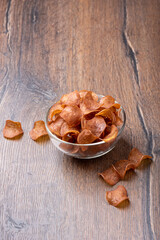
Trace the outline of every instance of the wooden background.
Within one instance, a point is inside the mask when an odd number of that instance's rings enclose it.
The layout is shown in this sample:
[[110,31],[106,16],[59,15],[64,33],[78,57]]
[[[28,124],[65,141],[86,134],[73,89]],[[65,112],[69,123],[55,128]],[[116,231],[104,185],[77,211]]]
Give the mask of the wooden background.
[[[0,147],[0,240],[7,240],[91,240],[95,239],[106,240],[128,240],[132,239],[145,240],[160,239],[160,164],[159,160],[160,148],[160,130],[159,126],[160,116],[159,106],[160,96],[160,1],[155,0],[41,0],[0,0]],[[68,157],[56,150],[47,137],[36,143],[30,139],[28,133],[32,128],[34,121],[45,118],[47,108],[52,105],[53,100],[65,93],[77,89],[88,89],[104,95],[111,94],[123,105],[127,115],[127,122],[123,137],[112,152],[103,157],[92,160],[79,160]],[[153,156],[153,161],[145,161],[138,170],[129,172],[121,183],[126,187],[130,200],[130,205],[120,209],[110,206],[105,199],[106,190],[112,189],[96,174],[105,169],[112,163],[120,159],[126,158],[132,147],[137,147],[143,152]],[[3,139],[2,132],[6,118],[21,122],[25,133],[21,139],[14,141]]]

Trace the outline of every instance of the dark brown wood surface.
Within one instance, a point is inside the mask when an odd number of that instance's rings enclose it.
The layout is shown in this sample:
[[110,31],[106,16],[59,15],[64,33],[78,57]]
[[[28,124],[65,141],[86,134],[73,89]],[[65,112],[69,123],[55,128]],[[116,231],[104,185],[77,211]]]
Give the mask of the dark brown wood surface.
[[[160,126],[160,113],[159,109],[160,97],[160,1],[156,0],[76,0],[0,0],[0,147],[0,240],[80,240],[84,239],[89,240],[96,239],[103,240],[128,240],[132,239],[145,240],[160,239]],[[56,150],[47,137],[36,143],[31,140],[28,133],[32,128],[34,121],[45,118],[46,112],[56,97],[76,89],[78,90],[85,89],[92,90],[100,94],[114,96],[123,106],[127,115],[127,122],[123,136],[114,150],[102,157],[92,160],[80,160],[71,158]],[[134,172],[130,171],[121,183],[126,187],[130,200],[130,204],[118,209],[111,206],[106,202],[105,191],[116,187],[110,187],[96,174],[100,171],[105,170],[109,165],[120,159],[126,158],[132,147],[137,147],[143,152],[153,156],[153,160],[143,162],[140,168]],[[21,139],[14,141],[4,139],[2,133],[6,118],[21,122],[25,133]]]

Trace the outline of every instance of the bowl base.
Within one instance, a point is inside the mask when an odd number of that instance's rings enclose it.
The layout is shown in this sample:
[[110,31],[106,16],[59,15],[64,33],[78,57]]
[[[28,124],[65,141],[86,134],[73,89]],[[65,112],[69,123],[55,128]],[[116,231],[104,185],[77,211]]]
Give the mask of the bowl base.
[[99,154],[92,156],[81,156],[79,155],[77,156],[78,155],[68,154],[64,152],[64,154],[66,154],[68,156],[79,159],[92,159],[100,157],[106,154],[112,150],[112,148],[113,150],[115,146],[114,146],[109,149],[107,150],[109,151],[104,152],[100,152]]

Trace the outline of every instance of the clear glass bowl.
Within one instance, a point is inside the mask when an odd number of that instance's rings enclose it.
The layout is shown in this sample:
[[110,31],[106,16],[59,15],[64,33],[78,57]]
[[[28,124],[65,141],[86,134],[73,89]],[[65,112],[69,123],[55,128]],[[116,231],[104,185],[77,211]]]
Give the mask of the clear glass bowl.
[[[119,127],[118,128],[118,133],[117,137],[114,142],[110,143],[107,143],[103,141],[98,142],[89,144],[79,144],[67,142],[60,139],[50,131],[47,125],[48,114],[50,109],[48,110],[45,122],[46,128],[52,142],[55,146],[58,149],[62,152],[70,156],[81,159],[89,159],[99,157],[111,151],[115,146],[118,141],[121,137],[123,130],[125,126],[126,120],[126,115],[124,110],[122,106],[121,107],[121,114],[120,116],[123,121],[123,124]],[[103,95],[99,95],[97,94],[99,98],[99,100],[103,97],[105,97]],[[53,102],[53,104],[57,102],[59,100],[55,100],[55,102]]]

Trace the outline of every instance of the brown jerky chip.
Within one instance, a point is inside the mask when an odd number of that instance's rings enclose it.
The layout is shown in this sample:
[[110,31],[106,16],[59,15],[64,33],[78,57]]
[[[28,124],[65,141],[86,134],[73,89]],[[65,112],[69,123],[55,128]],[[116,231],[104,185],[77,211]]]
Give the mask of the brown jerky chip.
[[62,126],[61,127],[60,133],[62,137],[66,135],[67,134],[74,133],[72,134],[78,135],[80,131],[80,129],[77,125],[77,127],[72,127],[67,124],[67,122],[63,122]]
[[106,170],[101,173],[98,174],[104,179],[104,181],[110,185],[115,185],[118,181],[119,183],[120,177],[118,173],[117,173],[113,167],[113,166],[110,167],[106,169]]
[[76,89],[75,91],[68,94],[63,95],[60,100],[61,103],[67,105],[79,105],[80,103],[80,95],[78,91]]
[[107,108],[116,107],[114,108],[118,109],[120,108],[120,104],[116,103],[115,104],[115,99],[112,97],[108,95],[108,96],[103,97],[100,101],[101,107]]
[[71,106],[66,106],[60,114],[61,117],[66,121],[68,125],[74,127],[80,124],[82,115],[82,113],[79,107],[75,105]]
[[84,116],[82,116],[81,121],[81,128],[83,131],[85,124],[86,120]]
[[5,126],[3,130],[3,135],[5,138],[12,139],[23,134],[23,130],[20,122],[15,122],[11,120],[6,120],[6,122]]
[[[133,148],[130,153],[128,159],[129,160],[120,160],[118,161],[113,165],[100,174],[108,184],[112,185],[116,184],[119,180],[124,178],[126,173],[128,170],[137,168],[140,164],[142,160],[149,158],[151,158],[151,156],[142,154],[137,148]],[[110,184],[110,179],[114,179],[114,182],[113,180]]]
[[91,91],[84,90],[80,90],[82,91],[79,91],[80,97],[83,98],[85,98],[83,97],[87,94],[86,93],[90,92],[92,95],[93,100],[97,102],[98,101],[98,97],[97,94]]
[[126,159],[118,161],[113,165],[112,166],[119,175],[121,179],[123,179],[125,175],[128,170],[133,169],[135,168],[134,163],[133,163],[128,160],[124,160]]
[[109,191],[106,192],[106,198],[109,204],[114,206],[116,207],[121,203],[126,200],[128,200],[129,202],[129,200],[126,188],[122,185],[119,185],[115,190]]
[[84,115],[91,113],[94,110],[96,110],[100,108],[100,103],[94,100],[93,95],[92,97],[92,92],[88,91],[90,92],[88,92],[83,96],[85,97],[82,97],[80,105],[80,109],[81,109]]
[[77,137],[79,132],[73,132],[75,133],[71,132],[68,132],[70,133],[66,133],[62,138],[62,140],[68,142],[72,143],[76,143],[77,141]]
[[85,119],[87,119],[88,120],[94,117],[95,117],[95,115],[100,111],[98,110],[87,110],[84,115],[84,113],[83,112]]
[[81,125],[82,129],[87,129],[91,131],[93,135],[94,135],[98,138],[99,138],[105,129],[107,125],[106,124],[106,123],[103,117],[99,116],[97,116],[89,120],[83,119],[83,123],[81,120]]
[[56,103],[50,108],[48,116],[48,120],[49,122],[53,120],[54,122],[56,118],[54,118],[55,116],[61,113],[65,105],[64,105],[59,102]]
[[38,122],[37,120],[34,124],[34,127],[33,128],[30,132],[30,136],[33,140],[37,140],[39,138],[43,136],[48,135],[47,130],[46,130],[44,121],[40,120]]
[[123,123],[122,119],[120,117],[121,108],[116,112],[115,113],[115,118],[116,116],[115,125],[117,126],[121,126]]
[[65,122],[64,122],[61,127],[60,133],[62,137],[62,140],[69,142],[76,143],[77,141],[77,137],[79,133],[79,130],[81,130],[77,127],[71,127]]
[[111,143],[115,140],[118,134],[118,130],[116,126],[114,125],[112,125],[110,131],[111,132],[102,139],[102,140],[106,142]]
[[60,134],[61,130],[61,127],[64,122],[63,118],[62,118],[59,116],[56,120],[51,122],[51,123],[48,124],[48,127],[51,132],[59,137],[61,137],[61,132]]
[[111,125],[107,125],[105,131],[105,136],[104,137],[110,133],[111,133],[111,128],[112,126]]
[[114,112],[109,109],[104,109],[100,111],[94,116],[101,116],[105,118],[106,120],[106,122],[111,122],[111,124],[114,124],[116,121],[116,117],[114,113],[112,113]]
[[134,168],[136,168],[141,164],[142,160],[147,159],[151,159],[152,157],[148,155],[145,155],[138,150],[137,148],[133,148],[130,153],[128,157],[128,160],[134,164]]
[[94,135],[93,134],[90,130],[86,129],[85,129],[83,130],[82,131],[78,136],[77,141],[77,143],[82,144],[88,144],[93,142],[98,138]]

